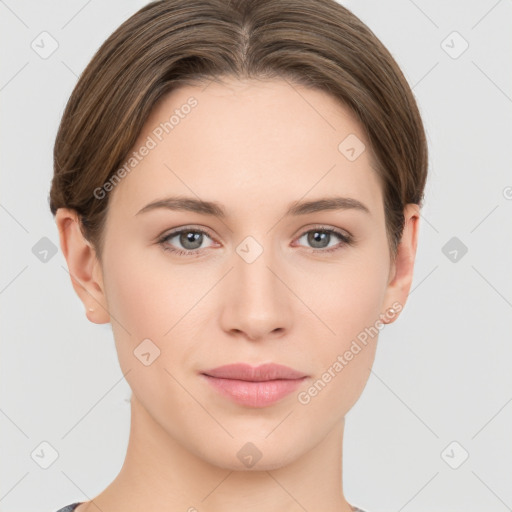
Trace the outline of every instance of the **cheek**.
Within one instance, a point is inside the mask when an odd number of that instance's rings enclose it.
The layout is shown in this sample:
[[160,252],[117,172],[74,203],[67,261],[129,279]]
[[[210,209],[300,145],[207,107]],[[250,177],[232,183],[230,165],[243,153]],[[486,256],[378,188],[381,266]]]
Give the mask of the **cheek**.
[[[201,322],[199,316],[202,310],[198,303],[211,286],[212,276],[207,274],[195,271],[192,266],[181,265],[171,262],[167,255],[156,248],[131,248],[125,248],[118,258],[112,251],[105,273],[105,283],[109,309],[112,319],[112,327],[120,361],[123,368],[129,368],[133,363],[133,352],[143,340],[150,339],[160,351],[160,357],[154,362],[170,365],[185,355],[196,336],[196,330],[200,328]],[[180,343],[172,342],[179,338]]]
[[[112,252],[110,256],[110,264],[105,272],[105,284],[114,338],[120,366],[133,391],[144,404],[167,400],[173,387],[173,380],[165,370],[175,374],[174,365],[185,358],[188,348],[186,342],[194,333],[187,329],[194,314],[192,306],[198,300],[183,291],[192,285],[189,274],[182,272],[178,266],[173,267],[162,256],[152,257],[153,250],[131,250],[127,247],[117,259]],[[175,399],[184,399],[178,389]],[[177,338],[185,343],[174,343]],[[149,359],[143,360],[147,353]]]
[[385,294],[388,274],[387,268],[388,262],[373,255],[383,255],[383,250],[371,250],[355,252],[341,262],[326,268],[322,273],[306,279],[304,293],[306,289],[310,290],[307,301],[311,308],[325,323],[330,329],[324,329],[326,336],[331,338],[334,342],[327,344],[335,348],[343,348],[343,345],[367,327],[375,324],[383,310],[383,302]]
[[[112,250],[109,252],[105,277],[105,283],[110,314],[134,336],[151,337],[161,337],[171,327],[182,314],[183,304],[189,294],[183,293],[189,286],[193,286],[185,272],[177,266],[166,261],[165,255],[157,247],[125,247],[119,255]],[[113,242],[110,247],[116,247]]]
[[155,287],[155,277],[143,262],[128,258],[126,254],[117,263],[108,270],[106,285],[109,302],[109,311],[114,320],[113,323],[118,324],[118,328],[122,325],[130,335],[137,337],[149,337],[149,327],[153,324],[152,334],[158,333],[163,327],[154,325],[154,318],[159,315],[159,310],[164,306],[159,293],[159,289]]
[[[375,356],[377,339],[382,327],[380,322],[387,281],[387,263],[372,255],[372,251],[360,253],[354,258],[347,258],[342,265],[334,267],[329,271],[329,278],[324,274],[321,282],[316,275],[317,286],[313,295],[309,295],[311,301],[307,303],[328,328],[324,326],[319,327],[324,334],[316,345],[314,357],[317,358],[317,367],[323,370],[315,377],[321,381],[316,386],[321,392],[312,389],[324,398],[318,400],[317,405],[323,404],[330,407],[335,404],[335,410],[340,414],[345,414],[357,400],[366,385]],[[374,254],[383,254],[382,250],[375,250]]]

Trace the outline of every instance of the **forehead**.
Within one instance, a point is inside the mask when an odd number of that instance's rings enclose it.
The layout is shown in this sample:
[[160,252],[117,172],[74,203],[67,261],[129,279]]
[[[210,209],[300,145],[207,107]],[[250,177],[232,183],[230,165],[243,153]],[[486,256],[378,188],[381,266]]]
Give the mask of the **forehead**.
[[[306,196],[313,198],[336,193],[355,198],[368,205],[378,215],[382,205],[380,188],[373,164],[373,157],[363,129],[349,109],[325,92],[296,85],[284,80],[262,80],[211,82],[195,86],[183,86],[167,94],[154,107],[128,157],[125,176],[110,194],[111,208],[132,217],[149,202],[172,195],[185,195],[226,204],[226,209],[253,208],[289,203]],[[355,148],[357,158],[347,158],[347,144]]]

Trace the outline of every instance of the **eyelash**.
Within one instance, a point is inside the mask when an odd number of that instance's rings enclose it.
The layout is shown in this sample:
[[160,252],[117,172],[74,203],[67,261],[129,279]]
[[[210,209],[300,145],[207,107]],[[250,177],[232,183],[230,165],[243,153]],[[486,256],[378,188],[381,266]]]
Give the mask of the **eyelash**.
[[[166,242],[177,235],[188,232],[200,233],[209,237],[212,238],[208,232],[199,228],[183,228],[167,234],[158,240],[158,242],[164,250],[179,256],[183,256],[196,257],[201,255],[201,250],[184,250],[171,248]],[[322,253],[332,253],[341,249],[348,245],[353,245],[353,237],[345,234],[335,229],[319,226],[303,232],[298,238],[299,239],[313,231],[325,233],[338,236],[341,240],[341,244],[328,249],[311,249],[310,252],[315,254]]]

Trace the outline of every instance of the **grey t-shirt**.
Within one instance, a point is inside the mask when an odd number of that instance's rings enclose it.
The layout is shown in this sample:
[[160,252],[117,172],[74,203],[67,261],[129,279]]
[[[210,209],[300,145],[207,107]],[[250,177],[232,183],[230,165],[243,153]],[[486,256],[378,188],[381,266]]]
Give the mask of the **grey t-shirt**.
[[[57,512],[73,512],[76,507],[85,502],[76,502],[74,503],[66,506],[58,510]],[[357,507],[353,506],[353,508],[354,512],[365,512],[365,511]]]
[[82,503],[85,503],[83,502],[75,502],[75,503],[68,505],[58,510],[57,512],[70,512],[74,511],[75,508]]

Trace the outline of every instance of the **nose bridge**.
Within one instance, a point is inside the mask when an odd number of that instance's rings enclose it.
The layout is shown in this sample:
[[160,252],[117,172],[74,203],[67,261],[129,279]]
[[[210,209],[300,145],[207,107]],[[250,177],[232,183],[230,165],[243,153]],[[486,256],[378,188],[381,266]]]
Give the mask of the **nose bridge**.
[[248,236],[240,243],[236,249],[235,267],[234,269],[237,286],[237,292],[242,294],[247,304],[253,302],[255,306],[259,302],[268,303],[280,293],[278,289],[280,284],[271,270],[275,263],[276,256],[273,253],[269,237],[266,241],[267,243],[258,242],[254,237]]
[[236,248],[233,257],[233,269],[231,273],[231,283],[229,296],[225,296],[225,309],[223,318],[227,323],[224,328],[244,331],[249,337],[260,337],[287,325],[289,310],[286,296],[289,292],[286,287],[277,276],[276,268],[283,268],[278,262],[278,255],[272,248],[272,244],[269,237],[265,246],[249,235]]

